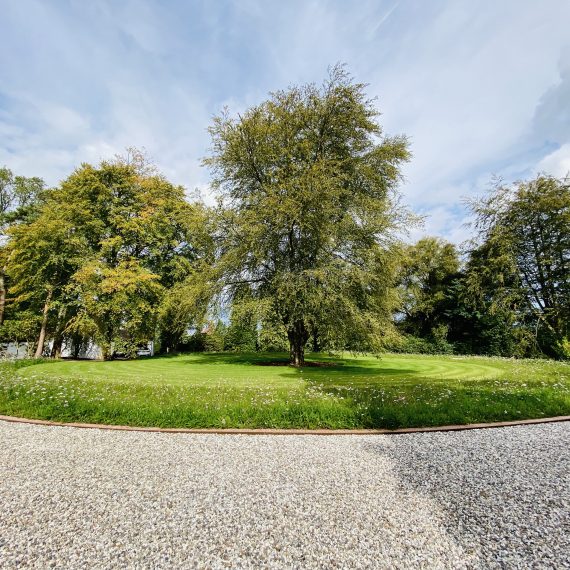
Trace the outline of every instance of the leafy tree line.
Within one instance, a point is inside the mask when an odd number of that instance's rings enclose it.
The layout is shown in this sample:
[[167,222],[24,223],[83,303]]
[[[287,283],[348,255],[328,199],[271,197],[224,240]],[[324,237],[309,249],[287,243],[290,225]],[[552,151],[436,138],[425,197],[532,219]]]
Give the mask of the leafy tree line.
[[568,182],[545,176],[512,187],[498,186],[484,199],[470,204],[476,216],[476,238],[461,258],[454,246],[434,237],[406,246],[400,236],[419,220],[402,205],[398,191],[402,164],[410,158],[406,138],[385,136],[373,101],[366,98],[364,84],[355,83],[342,67],[334,67],[324,84],[294,87],[271,94],[267,101],[234,118],[227,111],[215,118],[211,127],[212,148],[203,164],[210,169],[219,204],[211,208],[187,198],[183,188],[172,184],[136,151],[96,165],[83,164],[57,187],[48,189],[39,178],[14,177],[8,169],[0,169],[0,341],[28,341],[37,355],[59,356],[65,342],[77,356],[88,343],[97,343],[104,357],[131,356],[148,340],[157,340],[161,350],[289,350],[292,365],[303,365],[306,350],[346,350],[379,352],[384,349],[568,357],[569,319],[570,198]]
[[147,165],[137,152],[126,157],[102,163],[97,167],[83,164],[55,189],[38,191],[25,219],[15,215],[5,229],[6,239],[1,250],[7,285],[7,315],[1,335],[7,340],[33,340],[36,345],[35,356],[44,355],[46,338],[51,340],[51,356],[59,356],[64,338],[72,342],[77,354],[86,342],[95,342],[100,346],[105,359],[116,353],[132,355],[140,344],[154,338],[159,322],[164,331],[170,331],[168,310],[160,311],[165,295],[200,265],[206,246],[202,238],[204,209],[198,204],[190,204],[185,198],[184,189],[173,185]]
[[461,263],[458,251],[453,245],[436,238],[426,238],[407,248],[400,285],[403,302],[399,322],[400,329],[415,339],[424,340],[424,350],[509,356],[546,356],[558,358],[570,358],[570,181],[540,174],[535,179],[513,185],[497,184],[489,194],[470,203],[475,219],[476,236],[465,250],[465,261]]

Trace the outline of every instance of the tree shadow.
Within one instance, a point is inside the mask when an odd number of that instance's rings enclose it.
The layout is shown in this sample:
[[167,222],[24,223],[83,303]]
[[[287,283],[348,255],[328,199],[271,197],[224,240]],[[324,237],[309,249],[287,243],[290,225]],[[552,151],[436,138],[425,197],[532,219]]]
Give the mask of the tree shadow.
[[277,360],[282,356],[284,362],[287,358],[280,354],[270,353],[217,353],[195,352],[193,353],[181,353],[173,355],[162,355],[157,358],[175,358],[180,362],[187,364],[224,364],[247,365],[258,364],[266,361]]
[[[545,429],[539,426],[530,426],[466,431],[382,436],[362,442],[364,451],[380,455],[391,463],[394,474],[401,483],[403,489],[408,489],[434,502],[445,515],[441,521],[446,531],[471,558],[469,567],[519,567],[522,560],[525,567],[556,567],[556,562],[567,559],[568,531],[563,525],[552,525],[552,513],[568,512],[567,495],[560,492],[560,482],[568,479],[567,468],[570,457],[569,447],[559,444],[568,436],[568,429],[562,424],[551,424]],[[536,547],[544,544],[545,532],[544,523],[548,524],[550,548]]]
[[289,377],[292,371],[315,378],[325,378],[329,376],[339,377],[344,376],[407,376],[420,374],[417,370],[401,368],[388,368],[382,365],[381,359],[376,367],[369,364],[362,364],[358,359],[312,354],[307,358],[308,366],[298,367],[288,366],[288,355],[284,353],[182,353],[174,355],[162,355],[152,358],[170,359],[174,358],[186,364],[205,364],[252,365],[265,366],[269,368],[285,368],[288,372],[282,375]]
[[516,383],[498,388],[484,379],[467,382],[448,379],[444,382],[422,377],[422,372],[385,368],[374,378],[366,375],[346,376],[325,375],[325,371],[318,370],[317,374],[307,371],[303,371],[303,378],[310,387],[342,402],[343,406],[353,412],[355,421],[359,427],[378,429],[382,428],[393,429],[408,427],[427,427],[487,422],[507,421],[568,415],[570,411],[570,401],[566,392],[554,391],[550,388],[530,388],[524,393]]

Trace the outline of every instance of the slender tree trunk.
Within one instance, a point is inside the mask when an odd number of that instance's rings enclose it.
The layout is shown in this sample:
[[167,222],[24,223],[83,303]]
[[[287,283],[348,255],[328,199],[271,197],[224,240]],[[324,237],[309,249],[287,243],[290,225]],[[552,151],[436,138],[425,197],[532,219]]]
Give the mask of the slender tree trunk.
[[74,360],[79,358],[80,351],[82,347],[82,340],[80,336],[74,335],[72,338],[72,346],[73,356]]
[[52,348],[51,353],[51,358],[61,358],[61,353],[63,341],[63,333],[65,326],[66,309],[65,306],[61,306],[58,316],[58,320]]
[[101,344],[101,358],[105,361],[113,359],[114,355],[113,343],[114,331],[113,326],[111,323],[109,312],[105,312],[103,320],[104,325],[104,332],[103,336],[104,340]]
[[4,271],[0,268],[0,326],[3,324],[5,311],[6,295],[6,277]]
[[110,342],[108,343],[106,342],[102,344],[101,349],[101,356],[102,360],[107,361],[112,359],[112,347],[111,349],[112,344]]
[[114,358],[114,354],[113,329],[109,328],[106,332],[105,337],[106,341],[102,343],[101,348],[102,358],[104,361],[113,360]]
[[63,342],[63,334],[59,330],[54,337],[54,341],[51,352],[51,357],[56,359],[61,357],[62,346]]
[[35,358],[40,358],[43,353],[46,334],[49,310],[52,296],[52,291],[50,288],[44,305],[42,322],[36,350],[35,354]]
[[312,334],[312,352],[316,352],[314,353],[320,352],[320,345],[318,332],[316,328],[314,328]]
[[303,366],[305,362],[304,353],[305,345],[309,337],[309,333],[306,328],[303,321],[297,321],[288,329],[288,336],[290,347],[290,364],[296,367]]

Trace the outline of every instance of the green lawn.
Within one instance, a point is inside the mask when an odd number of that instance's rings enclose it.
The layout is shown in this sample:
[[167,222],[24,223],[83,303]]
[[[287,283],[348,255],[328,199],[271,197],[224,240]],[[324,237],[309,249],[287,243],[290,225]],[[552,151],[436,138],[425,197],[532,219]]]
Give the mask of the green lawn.
[[0,365],[0,414],[64,421],[170,427],[387,428],[425,426],[570,415],[570,364],[559,362],[447,356],[388,355],[381,357],[317,358],[335,364],[329,367],[296,369],[285,366],[259,366],[256,362],[286,358],[282,355],[189,354],[177,356],[113,362],[61,361]]

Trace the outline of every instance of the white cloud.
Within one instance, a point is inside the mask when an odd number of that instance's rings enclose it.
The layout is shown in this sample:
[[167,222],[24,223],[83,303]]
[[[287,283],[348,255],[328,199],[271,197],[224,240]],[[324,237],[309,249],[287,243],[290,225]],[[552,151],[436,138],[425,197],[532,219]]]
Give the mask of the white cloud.
[[210,143],[205,129],[226,102],[234,114],[264,99],[268,91],[298,83],[322,80],[328,66],[342,60],[358,81],[369,82],[368,93],[377,97],[386,132],[409,134],[414,158],[405,168],[407,182],[402,188],[411,206],[430,215],[424,232],[460,241],[466,237],[461,197],[480,192],[494,173],[516,177],[537,168],[559,174],[568,168],[570,57],[567,23],[570,19],[570,4],[565,0],[506,0],[502,2],[461,0],[407,3],[394,0],[363,0],[357,4],[331,0],[277,2],[195,3],[143,0],[48,3],[32,0],[4,3],[0,29],[0,162],[22,174],[43,176],[53,185],[83,161],[94,161],[122,152],[126,146],[145,147],[167,176],[191,190],[199,188],[209,196],[208,172],[199,165]]
[[567,143],[555,151],[547,155],[539,162],[536,170],[539,172],[544,172],[559,178],[562,177],[570,176],[570,143]]
[[557,62],[562,44],[567,40],[567,27],[560,19],[560,9],[570,17],[570,5],[558,4],[558,11],[530,2],[520,2],[517,10],[508,2],[496,4],[492,10],[487,3],[484,9],[471,3],[451,2],[415,36],[407,38],[407,46],[386,70],[381,68],[374,85],[380,95],[387,125],[390,130],[401,130],[411,136],[414,159],[406,170],[409,182],[407,193],[414,202],[438,203],[442,186],[460,184],[482,174],[489,176],[499,170],[505,160],[519,153],[521,148],[529,144],[527,135],[538,101],[544,92],[559,79]]
[[469,213],[456,207],[443,205],[428,208],[421,213],[424,215],[424,223],[422,227],[416,228],[410,232],[409,241],[414,242],[423,237],[430,236],[439,236],[459,245],[473,236],[473,232],[469,225],[471,218]]

